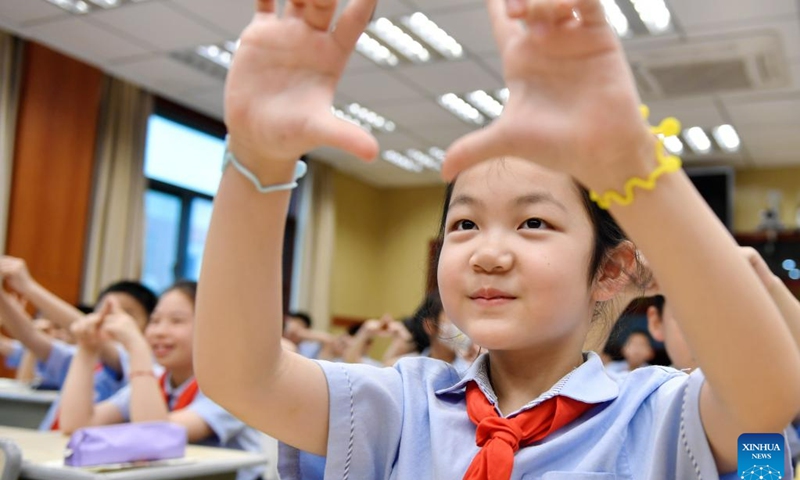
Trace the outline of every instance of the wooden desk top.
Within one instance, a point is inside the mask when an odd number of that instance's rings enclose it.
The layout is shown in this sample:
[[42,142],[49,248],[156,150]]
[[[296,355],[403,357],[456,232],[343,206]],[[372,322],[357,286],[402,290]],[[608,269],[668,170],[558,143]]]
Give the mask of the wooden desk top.
[[20,447],[23,457],[22,478],[38,480],[162,480],[188,478],[203,475],[230,472],[243,468],[264,464],[268,461],[266,455],[236,450],[191,445],[187,445],[185,458],[163,464],[120,470],[100,472],[81,468],[63,466],[63,455],[69,438],[58,432],[48,432],[0,426],[0,438],[10,438]]

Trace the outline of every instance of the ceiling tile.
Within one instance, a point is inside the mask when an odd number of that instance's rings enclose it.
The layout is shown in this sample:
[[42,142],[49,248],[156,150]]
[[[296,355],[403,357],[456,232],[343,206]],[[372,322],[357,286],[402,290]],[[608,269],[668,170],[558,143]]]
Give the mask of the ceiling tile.
[[769,100],[746,102],[730,102],[726,104],[727,110],[733,122],[737,127],[746,126],[775,126],[794,125],[800,127],[800,94],[792,98],[783,94],[782,97]]
[[88,16],[90,21],[100,23],[114,31],[127,35],[138,40],[145,45],[151,45],[159,51],[172,51],[187,48],[191,48],[204,43],[215,43],[227,40],[226,35],[220,34],[179,13],[175,10],[157,2],[146,2],[139,4],[127,5],[121,8],[94,13]]
[[29,22],[50,19],[55,19],[70,16],[70,14],[64,10],[43,0],[2,0],[0,3],[0,18],[11,24],[17,25],[21,25]]
[[711,25],[728,23],[743,22],[748,23],[761,18],[778,18],[795,17],[797,13],[797,3],[793,0],[780,0],[758,1],[753,0],[741,1],[725,1],[724,5],[718,2],[691,0],[670,0],[669,5],[677,20],[687,32],[701,31]]
[[497,46],[490,28],[488,13],[483,3],[479,3],[473,8],[460,11],[442,11],[429,15],[432,20],[452,36],[469,52],[479,54],[490,54],[497,55]]
[[197,89],[220,87],[222,83],[220,80],[197,71],[164,55],[157,55],[153,57],[129,63],[108,66],[107,70],[111,73],[133,82],[140,84],[155,91],[176,94]]
[[382,70],[377,72],[361,73],[349,75],[343,78],[339,86],[341,92],[358,102],[377,106],[384,102],[417,100],[422,96],[419,92],[387,71]]
[[457,128],[463,122],[432,100],[426,100],[418,102],[408,102],[401,104],[382,106],[379,111],[380,114],[400,125],[410,128],[420,129],[422,126],[426,131],[428,127],[437,126]]
[[219,30],[224,31],[230,39],[238,38],[241,32],[244,28],[251,20],[254,14],[254,6],[255,2],[252,0],[171,0],[172,4],[182,8],[201,18],[206,22],[217,26]]
[[492,74],[475,62],[470,60],[451,61],[420,65],[412,65],[398,69],[398,75],[406,78],[419,86],[435,97],[449,92],[458,93],[465,93],[480,89],[487,89],[491,91],[503,87],[501,79]]
[[78,16],[69,16],[61,20],[40,24],[24,29],[27,35],[39,42],[78,58],[85,59],[91,63],[102,64],[111,59],[122,57],[145,54],[147,50],[102,28],[86,21],[84,17]]

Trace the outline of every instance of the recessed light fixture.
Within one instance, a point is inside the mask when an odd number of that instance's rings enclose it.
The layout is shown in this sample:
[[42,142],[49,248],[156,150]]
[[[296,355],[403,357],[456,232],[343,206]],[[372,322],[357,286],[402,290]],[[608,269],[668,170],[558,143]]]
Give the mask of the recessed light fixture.
[[507,104],[509,97],[509,89],[507,88],[502,88],[496,92],[496,96],[501,100],[503,104]]
[[601,3],[604,8],[607,19],[616,32],[619,37],[628,37],[632,34],[629,21],[622,11],[617,3],[613,0],[602,0]]
[[790,271],[788,275],[790,279],[795,280],[800,280],[800,269],[793,269],[795,270]]
[[91,3],[102,8],[106,9],[110,8],[114,8],[120,5],[121,1],[119,0],[89,0]]
[[666,148],[671,154],[676,155],[681,155],[684,151],[684,147],[683,143],[678,136],[669,136],[664,138],[664,144]]
[[233,53],[216,45],[202,45],[196,49],[196,53],[202,57],[210,61],[227,69],[229,68],[233,57]]
[[345,120],[358,126],[368,132],[371,132],[372,128],[369,124],[361,121],[357,118],[338,108],[332,106],[331,109],[332,113],[338,118]]
[[383,152],[382,157],[387,161],[399,167],[409,171],[416,172],[421,172],[423,167],[409,158],[402,154],[396,151],[392,150],[387,151]]
[[440,148],[436,147],[432,147],[428,149],[428,154],[437,160],[440,164],[444,162],[445,158],[445,151]]
[[91,9],[89,4],[82,0],[47,0],[48,2],[57,6],[71,13],[78,14],[84,14],[88,13]]
[[453,93],[448,93],[438,98],[439,104],[461,119],[469,123],[479,125],[483,125],[487,119],[474,107],[466,101]]
[[357,42],[356,47],[356,51],[357,51],[379,65],[390,66],[397,66],[400,60],[386,47],[366,33],[362,33]]
[[372,127],[385,132],[393,132],[396,128],[395,123],[386,119],[382,116],[371,110],[356,103],[351,103],[345,107],[345,111],[356,118]]
[[782,262],[782,268],[787,271],[791,271],[796,269],[797,268],[797,264],[795,260],[791,259],[787,259]]
[[638,15],[650,33],[656,35],[665,33],[672,30],[671,13],[663,0],[631,0],[632,3]]
[[502,103],[482,90],[476,90],[466,95],[466,99],[483,113],[492,118],[497,118],[502,112],[504,107]]
[[712,134],[716,142],[720,147],[723,150],[730,153],[737,152],[741,146],[741,141],[739,136],[733,126],[727,124],[716,127],[712,129]]
[[414,14],[401,18],[401,23],[407,27],[412,32],[428,44],[439,53],[446,58],[453,59],[461,58],[464,53],[463,48],[457,41],[421,12],[415,12]]
[[712,146],[710,139],[702,128],[697,126],[687,129],[684,133],[684,138],[694,153],[701,154],[706,154],[711,152]]
[[433,170],[439,171],[441,168],[441,163],[429,155],[419,150],[415,149],[407,149],[406,152],[406,156],[414,160],[418,164],[426,168]]
[[398,52],[413,62],[422,63],[430,61],[431,57],[430,52],[420,43],[387,18],[381,17],[368,25],[368,30]]

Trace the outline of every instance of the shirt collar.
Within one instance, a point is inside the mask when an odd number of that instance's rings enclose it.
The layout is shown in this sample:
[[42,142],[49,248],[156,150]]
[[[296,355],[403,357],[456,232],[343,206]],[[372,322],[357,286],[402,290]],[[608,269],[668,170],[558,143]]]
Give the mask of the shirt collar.
[[168,372],[164,381],[164,390],[167,395],[171,398],[176,398],[180,396],[188,387],[194,378],[193,376],[188,379],[177,387],[173,388],[171,382],[171,373]]
[[[510,417],[535,406],[554,396],[561,395],[586,403],[595,404],[607,402],[615,399],[619,393],[619,386],[605,372],[602,361],[598,355],[593,352],[584,353],[585,362],[560,379],[555,385],[520,409],[507,415]],[[467,382],[475,381],[488,400],[497,408],[497,398],[489,381],[488,368],[488,354],[482,354],[454,385],[435,391],[436,395],[465,395]]]

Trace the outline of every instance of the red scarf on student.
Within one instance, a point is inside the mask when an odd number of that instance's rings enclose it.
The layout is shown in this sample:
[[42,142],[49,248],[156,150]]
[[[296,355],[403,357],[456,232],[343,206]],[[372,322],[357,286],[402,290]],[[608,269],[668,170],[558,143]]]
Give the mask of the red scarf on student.
[[166,390],[167,372],[164,372],[160,378],[159,383],[165,402],[169,411],[177,411],[185,408],[193,402],[199,390],[196,379],[193,376],[190,383],[186,388],[179,396],[175,405],[174,408],[170,408],[170,397]]
[[465,475],[463,480],[510,480],[514,464],[514,455],[521,448],[541,440],[562,427],[570,423],[593,406],[564,396],[553,397],[530,409],[523,412],[512,418],[500,417],[492,405],[475,382],[470,382],[467,386],[466,398],[468,414],[471,421],[477,425],[476,442],[481,449],[473,459]]

